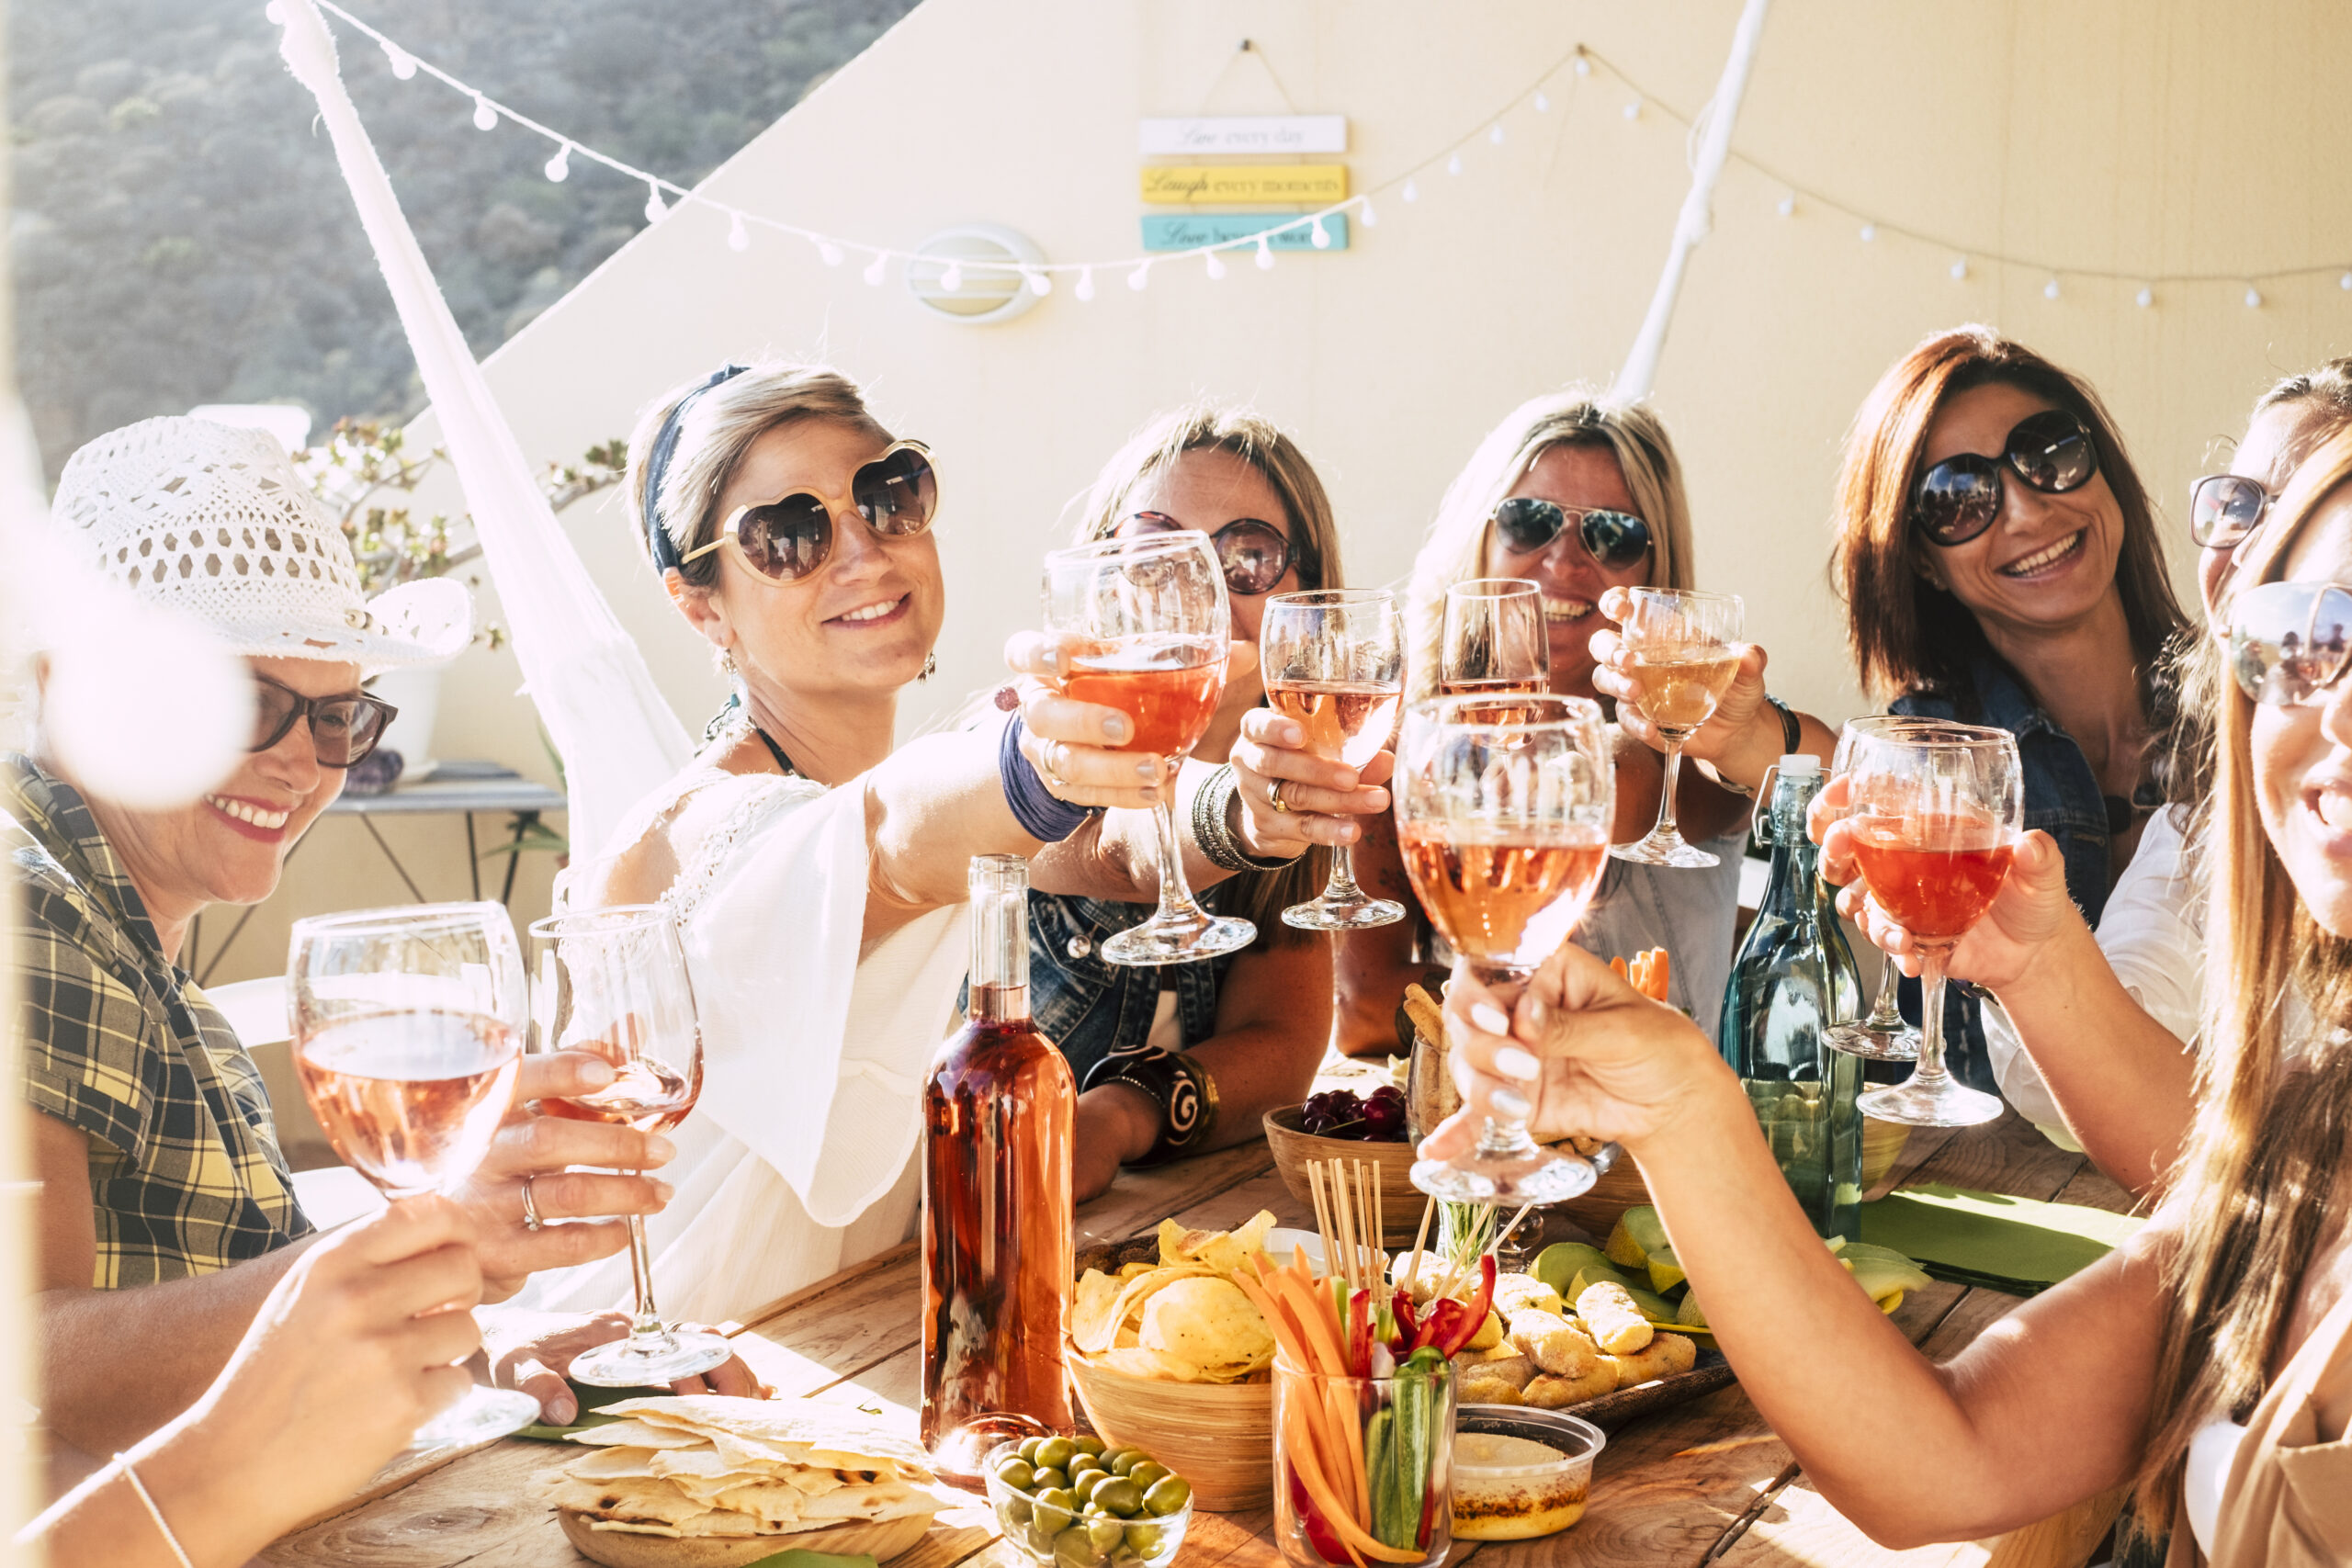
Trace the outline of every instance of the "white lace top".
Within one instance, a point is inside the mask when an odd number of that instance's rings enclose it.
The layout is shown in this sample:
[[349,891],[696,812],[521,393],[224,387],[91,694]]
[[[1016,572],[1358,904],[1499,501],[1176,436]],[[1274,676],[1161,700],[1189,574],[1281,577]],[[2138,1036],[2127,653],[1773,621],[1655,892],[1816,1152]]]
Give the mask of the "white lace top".
[[[659,1301],[666,1315],[705,1322],[746,1318],[775,1300],[903,1239],[914,1219],[922,1075],[951,1023],[967,958],[965,904],[929,912],[866,948],[860,943],[870,865],[862,793],[768,773],[744,775],[697,766],[639,807],[614,837],[615,854],[664,827],[688,801],[724,791],[726,812],[693,852],[662,899],[678,919],[703,1029],[706,1080],[696,1111],[672,1135],[681,1153],[662,1174],[677,1190],[667,1211],[649,1222]],[[535,1280],[525,1304],[571,1310],[626,1304],[631,1286],[625,1256]]]

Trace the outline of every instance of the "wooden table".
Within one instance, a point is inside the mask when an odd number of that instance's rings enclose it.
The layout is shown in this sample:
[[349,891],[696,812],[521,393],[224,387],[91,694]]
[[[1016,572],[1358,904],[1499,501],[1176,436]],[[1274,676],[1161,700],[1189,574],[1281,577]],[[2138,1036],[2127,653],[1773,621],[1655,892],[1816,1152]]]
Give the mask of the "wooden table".
[[[1533,1543],[1457,1546],[1453,1562],[1476,1553],[1494,1568],[1550,1568],[1555,1564],[1669,1564],[1759,1568],[1781,1564],[2068,1565],[2083,1563],[2116,1512],[2113,1498],[1996,1540],[1894,1553],[1873,1545],[1810,1489],[1793,1458],[1736,1387],[1617,1430],[1598,1464],[1588,1516],[1570,1532]],[[447,1461],[277,1542],[262,1556],[271,1564],[467,1565],[470,1568],[569,1568],[584,1562],[563,1539],[543,1498],[547,1476],[568,1456],[563,1447],[511,1438]],[[854,1403],[912,1417],[920,1398],[919,1264],[911,1246],[894,1249],[758,1314],[739,1341],[745,1356],[784,1394]],[[1251,1144],[1159,1170],[1129,1174],[1080,1213],[1080,1244],[1127,1237],[1171,1215],[1190,1224],[1227,1228],[1264,1206],[1291,1223],[1313,1223],[1283,1188],[1263,1144]],[[1894,1177],[2126,1211],[2131,1203],[2120,1189],[2011,1115],[1984,1128],[1915,1132]],[[2016,1305],[2019,1298],[1939,1283],[1906,1298],[1895,1319],[1931,1356],[1949,1357]],[[1178,1568],[1274,1568],[1271,1511],[1195,1516]],[[986,1509],[952,1510],[899,1568],[1029,1568],[1026,1558],[995,1539]]]

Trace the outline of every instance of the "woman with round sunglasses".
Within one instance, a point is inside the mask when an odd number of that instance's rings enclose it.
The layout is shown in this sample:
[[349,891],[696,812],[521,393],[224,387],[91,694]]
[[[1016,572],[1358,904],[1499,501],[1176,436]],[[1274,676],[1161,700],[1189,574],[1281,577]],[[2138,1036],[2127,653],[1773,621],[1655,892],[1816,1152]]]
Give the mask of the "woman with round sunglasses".
[[[698,1114],[677,1131],[680,1200],[650,1227],[668,1304],[682,1316],[713,1322],[738,1315],[900,1240],[915,1211],[922,1077],[949,1024],[965,967],[967,866],[974,854],[1033,854],[1087,825],[1110,862],[1146,865],[1159,761],[1108,749],[1131,733],[1127,715],[1099,706],[1035,697],[1012,718],[893,746],[899,694],[929,671],[947,594],[933,532],[944,487],[927,449],[884,428],[850,380],[824,367],[772,362],[731,367],[673,389],[648,408],[632,435],[627,488],[650,563],[683,617],[714,649],[734,689],[694,763],[625,820],[602,857],[573,873],[569,894],[577,907],[662,902],[676,915],[696,985],[707,1076]],[[610,1264],[540,1286],[539,1304],[600,1308],[628,1294],[628,1270]]]
[[[2048,842],[2029,849],[1988,912],[1954,952],[1951,972],[1991,993],[1982,1014],[1991,1064],[2003,1096],[2057,1141],[2085,1150],[2109,1177],[2144,1195],[2161,1184],[2189,1129],[2196,1041],[2205,999],[2205,899],[2204,809],[2211,795],[2211,715],[2222,670],[2223,591],[2233,561],[2307,455],[2352,422],[2352,359],[2281,379],[2257,400],[2227,474],[2198,480],[2191,535],[2201,547],[2199,578],[2211,632],[2182,637],[2173,649],[2175,711],[2158,761],[2170,805],[2147,818],[2135,853],[2109,896],[2094,930],[2068,894],[2062,858]],[[1843,903],[1862,929],[1898,957],[1908,954],[1908,935],[1849,886]],[[1842,881],[1851,873],[1840,863],[1825,862],[1825,874]]]
[[[1931,335],[1888,370],[1864,401],[1847,443],[1838,489],[1836,563],[1848,608],[1849,643],[1865,689],[1893,697],[1892,712],[1991,725],[2017,735],[2024,772],[2025,827],[2046,833],[2063,864],[2067,893],[2095,924],[2162,794],[2154,778],[2165,646],[2188,624],[2172,594],[2153,506],[2103,407],[2090,388],[2030,350],[1977,325]],[[1972,1088],[1996,1091],[1977,999],[1958,987],[1947,993],[1951,1069]]]
[[[1618,724],[1616,841],[1641,838],[1657,817],[1663,780],[1662,738],[1644,728],[1623,698],[1633,694],[1632,681],[1607,662],[1616,654],[1606,610],[1612,590],[1695,587],[1689,507],[1678,458],[1663,422],[1650,407],[1584,388],[1529,400],[1491,430],[1447,491],[1414,568],[1408,601],[1408,701],[1430,695],[1436,688],[1446,590],[1473,578],[1526,578],[1542,589],[1552,692],[1602,700]],[[1741,853],[1753,788],[1774,758],[1796,749],[1829,753],[1835,736],[1765,697],[1762,649],[1751,647],[1714,716],[1686,743],[1686,755],[1709,766],[1683,772],[1676,803],[1689,839],[1719,856],[1710,870],[1661,869],[1612,859],[1576,940],[1596,953],[1626,954],[1662,945],[1673,954],[1670,997],[1712,1032],[1731,964]],[[1396,1049],[1396,1013],[1406,984],[1424,976],[1431,953],[1425,922],[1343,934],[1338,943],[1340,1049],[1358,1055]],[[1405,878],[1391,820],[1373,819],[1357,874],[1367,891],[1417,908]]]
[[[1333,841],[1362,833],[1350,813],[1385,812],[1387,792],[1306,750],[1303,728],[1266,708],[1260,671],[1244,656],[1231,667],[1219,707],[1179,780],[1178,812],[1214,869],[1193,884],[1208,908],[1251,920],[1259,938],[1238,953],[1159,968],[1112,965],[1099,955],[1103,940],[1149,915],[1125,852],[1089,828],[1036,857],[1041,884],[1030,893],[1031,1004],[1041,1031],[1062,1049],[1080,1084],[1075,1181],[1081,1199],[1106,1187],[1123,1165],[1158,1164],[1259,1136],[1262,1111],[1304,1099],[1329,1033],[1331,950],[1313,933],[1285,925],[1281,911],[1313,896],[1326,873],[1322,852],[1305,854],[1306,823]],[[1254,649],[1271,596],[1341,586],[1338,529],[1327,492],[1298,445],[1269,421],[1243,408],[1195,403],[1165,412],[1143,425],[1103,466],[1084,501],[1076,543],[1192,529],[1209,536],[1224,570],[1235,643]],[[1298,835],[1276,856],[1250,854],[1245,840]],[[1187,1099],[1216,1109],[1195,1123],[1176,1113]],[[1365,772],[1385,778],[1385,759]]]
[[[2048,1517],[2115,1487],[2136,1491],[2134,1534],[2169,1533],[2173,1568],[2312,1568],[2345,1562],[2352,1522],[2352,1245],[2342,1190],[2352,1162],[2352,1036],[2337,1026],[2297,1043],[2279,1000],[2290,994],[2333,1025],[2352,999],[2352,432],[2338,432],[2297,471],[2247,550],[2226,613],[2230,678],[2217,694],[2206,1062],[2196,1117],[2173,1187],[2145,1227],[2110,1254],[2025,1303],[1944,1366],[1931,1364],[1826,1255],[1775,1168],[1741,1088],[1705,1040],[1591,959],[1565,947],[1514,1002],[1503,1003],[1464,974],[1448,998],[1467,1109],[1423,1146],[1435,1158],[1473,1141],[1476,1117],[1504,1091],[1529,1108],[1535,1135],[1573,1132],[1621,1140],[1639,1161],[1683,1269],[1746,1393],[1829,1504],[1887,1548],[1978,1540]],[[1785,1354],[1786,1325],[1804,1322],[1815,1355],[1801,1366]],[[1845,855],[1853,829],[1838,822],[1826,834],[1831,853]]]

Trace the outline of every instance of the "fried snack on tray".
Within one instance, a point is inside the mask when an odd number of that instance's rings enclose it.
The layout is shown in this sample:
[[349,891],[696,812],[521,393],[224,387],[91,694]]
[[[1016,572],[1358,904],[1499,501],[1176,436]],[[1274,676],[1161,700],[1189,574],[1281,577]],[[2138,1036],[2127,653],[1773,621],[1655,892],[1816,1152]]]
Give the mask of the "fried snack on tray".
[[1532,1310],[1566,1315],[1567,1306],[1555,1290],[1525,1273],[1502,1273],[1498,1276],[1494,1294],[1494,1306],[1507,1317],[1512,1313],[1522,1310]]
[[1510,1315],[1509,1339],[1547,1375],[1578,1378],[1589,1371],[1599,1359],[1600,1349],[1585,1330],[1559,1314],[1523,1309]]
[[1159,1264],[1130,1263],[1115,1277],[1091,1269],[1077,1281],[1069,1316],[1071,1343],[1093,1364],[1136,1377],[1173,1382],[1223,1383],[1267,1382],[1276,1342],[1263,1317],[1232,1279],[1250,1258],[1262,1255],[1264,1237],[1276,1223],[1272,1213],[1261,1211],[1246,1224],[1231,1232],[1190,1231],[1170,1219],[1159,1227]]
[[1658,1331],[1645,1348],[1629,1354],[1603,1356],[1602,1363],[1614,1369],[1617,1388],[1625,1388],[1691,1370],[1696,1361],[1696,1342],[1683,1335]]
[[1589,1285],[1577,1295],[1575,1304],[1576,1314],[1601,1350],[1615,1356],[1638,1352],[1649,1344],[1655,1331],[1625,1288],[1612,1281],[1604,1280]]
[[1553,1409],[1565,1408],[1614,1392],[1617,1385],[1615,1370],[1597,1356],[1589,1369],[1576,1377],[1547,1375],[1533,1378],[1521,1393],[1521,1402],[1529,1405]]

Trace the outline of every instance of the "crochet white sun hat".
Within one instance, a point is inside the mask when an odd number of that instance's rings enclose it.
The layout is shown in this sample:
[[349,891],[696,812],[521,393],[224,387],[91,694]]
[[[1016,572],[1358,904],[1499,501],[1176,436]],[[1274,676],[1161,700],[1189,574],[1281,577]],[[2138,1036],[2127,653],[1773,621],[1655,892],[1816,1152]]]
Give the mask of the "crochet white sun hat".
[[466,647],[471,633],[471,601],[463,584],[445,578],[415,581],[367,600],[349,544],[273,436],[264,432],[175,415],[147,420],[102,434],[72,455],[61,475],[51,513],[67,549],[103,577],[209,627],[240,655],[356,662],[367,672],[446,661]]

